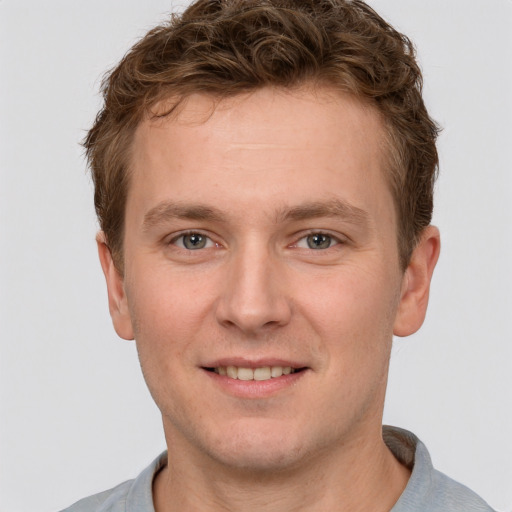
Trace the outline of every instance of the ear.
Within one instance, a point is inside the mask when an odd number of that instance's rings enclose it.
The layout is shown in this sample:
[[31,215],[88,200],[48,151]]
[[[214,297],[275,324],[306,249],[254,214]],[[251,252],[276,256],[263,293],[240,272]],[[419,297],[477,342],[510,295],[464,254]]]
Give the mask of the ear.
[[110,313],[116,333],[122,338],[128,340],[134,339],[132,323],[128,307],[127,298],[124,289],[124,280],[114,264],[111,252],[106,243],[104,234],[101,230],[96,236],[99,258],[106,281],[108,294],[109,309]]
[[407,336],[412,334],[420,328],[425,318],[428,302],[431,278],[440,253],[440,239],[439,230],[433,226],[428,226],[423,232],[419,241],[412,254],[410,262],[403,276],[400,301],[393,332],[397,336]]

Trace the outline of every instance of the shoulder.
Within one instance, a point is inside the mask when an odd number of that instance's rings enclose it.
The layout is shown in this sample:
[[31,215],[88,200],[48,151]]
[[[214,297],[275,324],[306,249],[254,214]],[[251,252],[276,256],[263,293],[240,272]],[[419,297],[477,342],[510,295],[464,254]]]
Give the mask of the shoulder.
[[434,470],[432,476],[432,488],[436,495],[432,497],[437,506],[437,509],[444,511],[484,512],[494,512],[492,508],[479,496],[474,492],[465,486],[453,480],[441,472]]
[[134,480],[131,480],[124,482],[113,488],[85,498],[81,500],[60,512],[124,512],[125,510],[126,498],[133,484]]
[[402,495],[391,512],[494,512],[492,508],[481,498],[467,487],[453,480],[433,467],[431,459],[426,447],[415,435],[407,431],[393,427],[384,427],[383,436],[386,443],[397,459],[412,470],[410,479]]
[[152,486],[154,477],[167,462],[167,453],[165,452],[158,457],[143,471],[138,475],[136,479],[126,481],[111,489],[88,497],[81,500],[60,512],[154,512],[152,493]]

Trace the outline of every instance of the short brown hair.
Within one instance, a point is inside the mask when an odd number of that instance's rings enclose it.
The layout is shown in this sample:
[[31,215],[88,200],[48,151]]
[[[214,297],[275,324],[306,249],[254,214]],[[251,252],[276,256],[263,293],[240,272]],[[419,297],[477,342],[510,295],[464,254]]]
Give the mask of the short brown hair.
[[169,22],[155,28],[137,43],[105,78],[102,85],[104,104],[84,142],[95,186],[95,208],[117,268],[121,273],[123,268],[122,254],[125,208],[129,179],[130,146],[136,127],[151,111],[155,104],[171,97],[180,100],[193,93],[207,93],[222,98],[268,86],[291,88],[308,82],[330,86],[353,95],[375,106],[384,121],[388,146],[388,172],[398,218],[398,243],[401,266],[405,269],[421,232],[431,221],[433,205],[433,190],[438,164],[438,157],[435,143],[439,129],[427,113],[422,97],[422,75],[415,59],[415,51],[409,39],[395,30],[362,0],[197,0],[180,15],[172,15]]

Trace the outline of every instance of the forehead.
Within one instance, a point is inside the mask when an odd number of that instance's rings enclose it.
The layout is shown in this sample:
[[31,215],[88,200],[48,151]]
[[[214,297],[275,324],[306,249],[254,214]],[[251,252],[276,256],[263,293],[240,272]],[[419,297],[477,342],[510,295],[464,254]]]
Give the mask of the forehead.
[[[385,185],[383,173],[385,155],[384,132],[380,118],[375,109],[353,97],[325,88],[310,88],[291,90],[268,88],[220,100],[208,95],[195,94],[185,98],[171,115],[146,119],[137,128],[133,144],[131,181],[127,203],[137,201],[140,208],[148,208],[152,202],[176,200],[175,194],[188,201],[203,199],[214,201],[216,197],[220,205],[227,199],[230,205],[248,206],[258,204],[268,210],[272,201],[279,207],[291,196],[296,203],[329,200],[338,194],[362,195],[351,199],[362,202]],[[167,105],[161,104],[156,110],[165,110]]]
[[[136,144],[146,137],[146,143],[160,131],[169,129],[170,124],[174,125],[177,135],[188,136],[206,134],[225,140],[225,136],[232,136],[231,144],[256,144],[260,141],[268,143],[270,148],[293,141],[304,141],[309,150],[311,140],[318,148],[323,145],[319,137],[312,140],[312,133],[324,134],[328,131],[333,137],[340,136],[347,137],[346,129],[349,125],[354,138],[361,137],[385,139],[379,111],[367,101],[329,87],[309,85],[292,89],[277,87],[267,87],[246,93],[221,98],[212,95],[195,93],[180,99],[171,98],[160,102],[152,108],[150,114],[138,127],[135,138]],[[235,123],[237,131],[229,131]],[[325,138],[326,146],[332,141]],[[294,150],[297,144],[292,144]]]

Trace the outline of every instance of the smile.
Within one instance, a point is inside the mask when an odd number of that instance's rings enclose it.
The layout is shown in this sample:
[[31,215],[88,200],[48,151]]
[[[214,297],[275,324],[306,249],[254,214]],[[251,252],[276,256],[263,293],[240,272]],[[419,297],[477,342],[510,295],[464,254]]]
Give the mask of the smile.
[[302,370],[301,368],[293,368],[289,366],[266,366],[255,368],[251,368],[231,366],[221,366],[213,368],[207,368],[207,370],[215,373],[221,376],[226,376],[232,379],[236,379],[244,381],[263,381],[277,378],[295,373]]

